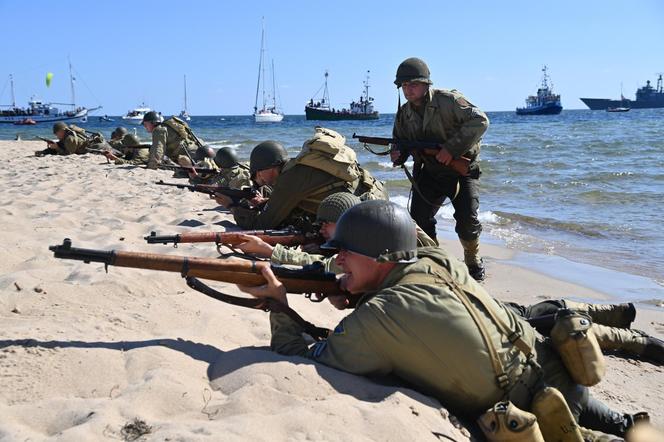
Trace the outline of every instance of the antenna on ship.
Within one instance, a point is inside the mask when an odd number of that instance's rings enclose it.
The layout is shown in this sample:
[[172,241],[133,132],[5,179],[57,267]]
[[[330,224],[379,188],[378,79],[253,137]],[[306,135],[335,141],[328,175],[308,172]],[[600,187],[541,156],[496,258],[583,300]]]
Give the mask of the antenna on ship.
[[658,75],[657,84],[656,92],[661,93],[663,93],[664,91],[662,83],[662,77],[664,74],[664,73],[660,72],[661,73],[656,73],[657,77]]

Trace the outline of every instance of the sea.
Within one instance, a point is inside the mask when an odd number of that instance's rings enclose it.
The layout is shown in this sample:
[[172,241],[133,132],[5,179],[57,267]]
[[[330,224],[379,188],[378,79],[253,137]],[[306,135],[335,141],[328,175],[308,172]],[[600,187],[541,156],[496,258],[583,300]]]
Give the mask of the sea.
[[[483,225],[482,241],[500,244],[516,251],[515,263],[615,295],[620,298],[664,300],[664,224],[662,220],[664,205],[664,109],[635,109],[623,113],[583,110],[565,110],[557,116],[518,116],[513,112],[488,112],[491,124],[483,139],[480,161],[481,171],[480,219]],[[373,155],[352,138],[353,134],[390,137],[395,114],[383,114],[377,121],[307,122],[303,115],[287,115],[281,123],[255,124],[252,116],[193,116],[190,125],[199,136],[214,147],[233,146],[244,160],[256,144],[269,139],[282,142],[294,156],[318,124],[341,132],[356,152],[361,165],[387,184],[392,200],[401,205],[409,204],[410,185],[401,169],[392,167],[387,157]],[[31,139],[36,135],[52,138],[51,125],[21,126],[1,124],[0,139]],[[102,132],[108,139],[112,130],[123,123],[120,117],[111,117],[112,122],[91,115],[86,123],[75,123],[88,130]],[[447,204],[438,212],[438,229],[442,237],[454,238],[453,207]],[[150,137],[143,127],[124,124],[136,131],[139,138],[147,141]]]

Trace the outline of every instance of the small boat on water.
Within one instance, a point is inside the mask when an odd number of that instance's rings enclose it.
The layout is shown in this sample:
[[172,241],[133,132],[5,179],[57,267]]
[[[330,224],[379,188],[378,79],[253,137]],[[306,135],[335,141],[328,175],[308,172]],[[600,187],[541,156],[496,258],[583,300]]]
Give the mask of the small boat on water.
[[[41,123],[63,121],[76,121],[85,122],[87,117],[88,113],[101,108],[101,106],[90,109],[75,105],[75,80],[71,63],[69,63],[69,68],[71,92],[71,103],[59,103],[45,102],[33,96],[28,103],[28,108],[17,107],[15,97],[13,75],[10,74],[9,79],[11,86],[12,105],[0,105],[0,107],[5,107],[8,109],[0,110],[0,123],[24,124],[22,122],[30,119],[36,123]],[[71,106],[71,110],[64,110],[54,105]]]
[[327,82],[329,74],[326,70],[325,75],[324,87],[323,97],[319,100],[311,98],[309,102],[305,107],[306,120],[374,120],[379,118],[379,113],[373,109],[373,97],[369,97],[369,72],[368,70],[366,79],[363,83],[364,89],[363,94],[358,101],[351,102],[349,108],[335,109],[331,107],[330,102]]
[[186,78],[186,74],[184,77],[184,109],[180,112],[178,116],[181,120],[186,121],[191,121],[191,117],[188,113],[187,106],[187,93]]
[[537,95],[528,96],[525,107],[516,109],[516,115],[555,115],[560,114],[563,108],[562,107],[559,95],[553,93],[553,84],[549,85],[550,81],[547,72],[547,68],[545,65],[542,70],[543,74],[542,84],[537,91]]
[[15,125],[35,125],[37,124],[36,121],[30,118],[25,118],[25,119],[12,123]]
[[631,110],[631,108],[627,107],[609,107],[605,110],[608,112],[627,112]]
[[120,117],[125,121],[132,124],[141,124],[144,116],[146,113],[151,111],[152,109],[143,102],[140,106],[128,111],[124,116]]
[[99,119],[100,122],[111,122],[115,120],[111,118],[106,115],[102,116],[100,116]]
[[[264,56],[265,48],[265,38],[264,23],[263,21],[261,37],[261,46],[259,63],[257,87],[254,110],[254,118],[256,123],[281,122],[284,117],[283,113],[277,108],[275,91],[276,87],[274,71],[274,61],[272,61],[272,93],[266,95],[265,86],[265,79],[266,81]],[[260,90],[262,93],[262,107],[258,107]],[[270,100],[272,103],[270,106]]]

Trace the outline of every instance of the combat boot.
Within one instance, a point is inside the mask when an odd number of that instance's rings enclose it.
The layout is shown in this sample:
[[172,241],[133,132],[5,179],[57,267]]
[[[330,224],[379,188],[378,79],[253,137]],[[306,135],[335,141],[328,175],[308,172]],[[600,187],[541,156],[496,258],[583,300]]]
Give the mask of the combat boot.
[[629,329],[624,329],[604,326],[600,324],[593,324],[592,329],[597,339],[600,348],[604,351],[620,351],[638,358],[649,361],[658,365],[664,365],[664,341],[648,335],[642,331]]
[[634,320],[636,315],[636,309],[632,303],[614,304],[591,304],[572,301],[564,300],[566,307],[575,311],[588,314],[594,323],[619,328],[629,328],[631,324]]
[[483,260],[479,255],[479,238],[469,241],[459,238],[464,250],[464,261],[468,269],[470,276],[479,282],[483,281],[485,278],[485,269]]

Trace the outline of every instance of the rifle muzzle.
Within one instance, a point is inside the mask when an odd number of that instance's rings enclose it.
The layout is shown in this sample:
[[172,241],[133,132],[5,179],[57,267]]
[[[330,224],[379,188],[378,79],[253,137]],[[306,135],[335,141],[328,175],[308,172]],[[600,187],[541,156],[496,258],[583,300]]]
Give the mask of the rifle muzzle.
[[98,262],[113,266],[115,259],[115,251],[109,251],[95,250],[89,249],[75,248],[71,247],[71,241],[69,238],[65,238],[62,244],[63,245],[49,246],[49,250],[54,252],[54,258],[77,260],[87,263],[94,262]]
[[181,241],[181,237],[179,234],[173,235],[163,235],[159,236],[153,231],[149,235],[144,237],[148,244],[168,244],[172,243],[176,245]]

